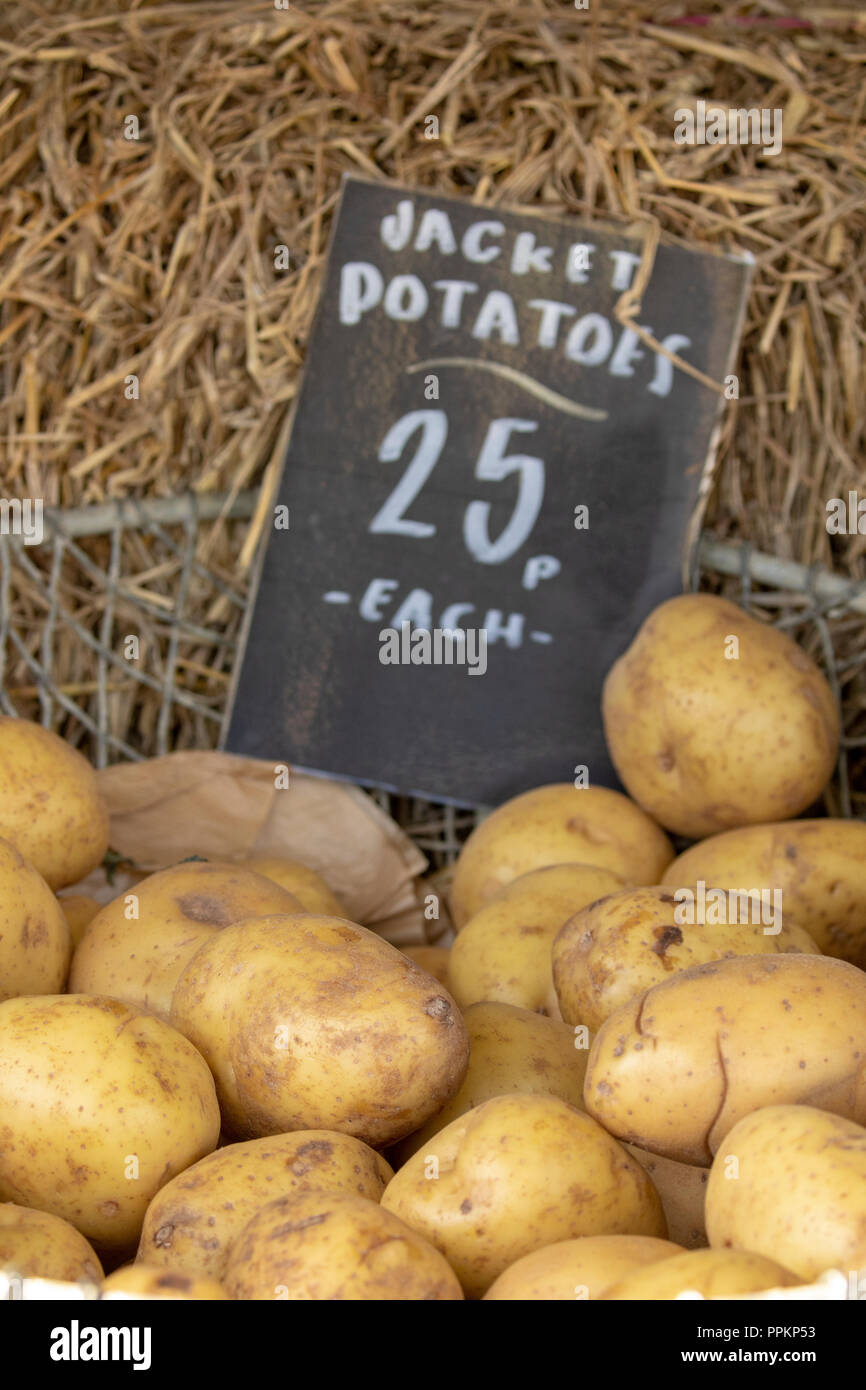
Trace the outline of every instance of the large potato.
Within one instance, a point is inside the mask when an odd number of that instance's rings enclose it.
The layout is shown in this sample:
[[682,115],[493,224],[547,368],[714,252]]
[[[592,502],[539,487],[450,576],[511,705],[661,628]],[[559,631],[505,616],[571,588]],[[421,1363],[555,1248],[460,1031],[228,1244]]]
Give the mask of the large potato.
[[298,861],[277,856],[254,854],[242,861],[243,866],[270,879],[292,894],[303,910],[318,915],[347,917],[345,907],[320,874]]
[[513,1093],[487,1101],[446,1127],[398,1171],[383,1194],[382,1205],[424,1235],[444,1254],[470,1297],[481,1297],[498,1276],[521,1256],[565,1238],[599,1234],[636,1234],[664,1238],[667,1233],[660,1200],[644,1170],[594,1121],[557,1097]]
[[213,861],[187,861],[145,877],[132,892],[119,895],[92,919],[73,955],[69,986],[72,992],[108,995],[168,1019],[172,994],[183,969],[203,943],[230,924],[242,919],[301,910],[297,899],[273,881],[243,866]]
[[668,866],[661,881],[674,887],[693,887],[700,880],[708,886],[730,889],[760,889],[780,892],[785,922],[806,928],[822,951],[866,968],[866,821],[829,818],[750,826],[713,836],[689,848]]
[[637,1300],[642,1301],[673,1300],[685,1292],[698,1292],[705,1298],[725,1298],[797,1285],[801,1282],[794,1273],[761,1255],[745,1250],[723,1251],[704,1249],[688,1252],[632,1270],[616,1283],[609,1286],[601,1296],[605,1301]]
[[841,727],[833,693],[817,666],[788,635],[750,617],[734,603],[708,594],[690,594],[667,600],[647,618],[628,650],[612,667],[604,684],[602,706],[605,732],[612,760],[628,793],[656,822],[677,833],[696,839],[734,827],[797,816],[819,796],[833,772]]
[[54,894],[39,874],[10,843],[0,838],[0,1000],[21,995],[53,994],[62,990],[66,980],[71,948],[70,931],[63,913]]
[[638,994],[690,966],[736,955],[775,954],[795,952],[818,953],[816,944],[803,928],[772,920],[772,913],[761,915],[761,907],[731,901],[722,915],[729,920],[715,922],[713,912],[685,911],[685,903],[677,901],[670,887],[652,886],[615,893],[579,911],[561,928],[552,946],[552,973],[561,1013],[566,1023],[584,1023],[594,1031],[616,1010]]
[[556,1096],[581,1110],[583,1106],[582,1092],[589,1049],[578,1046],[582,1039],[563,1023],[511,1005],[493,1002],[480,1002],[465,1009],[464,1017],[470,1041],[469,1065],[462,1085],[449,1102],[420,1129],[406,1138],[390,1155],[398,1166],[424,1146],[428,1146],[441,1129],[474,1107],[497,1096],[514,1092]]
[[109,826],[107,809],[98,791],[95,773],[85,758],[51,731],[25,720],[0,714],[0,836],[9,841],[36,870],[54,891],[85,877],[102,861],[108,847]]
[[744,1245],[786,1266],[808,1282],[830,1269],[839,1269],[847,1276],[854,1274],[861,1298],[866,1291],[866,1128],[835,1115],[804,1105],[782,1105],[760,1109],[739,1122],[728,1134],[712,1166],[706,1201],[707,1231],[714,1248]]
[[96,1252],[82,1234],[68,1222],[55,1215],[10,1202],[1,1202],[0,1207],[0,1270],[11,1271],[24,1278],[35,1278],[66,1282],[99,1283],[103,1277],[103,1270]]
[[358,1139],[333,1131],[305,1130],[228,1145],[204,1157],[161,1188],[147,1208],[136,1261],[197,1276],[222,1278],[231,1244],[261,1207],[276,1198],[309,1189],[343,1191],[377,1201],[394,1172],[384,1158]]
[[571,784],[555,784],[528,791],[506,802],[481,822],[466,842],[456,864],[451,892],[451,913],[458,930],[509,882],[535,869],[554,864],[578,863],[608,870],[630,884],[656,883],[674,854],[667,836],[635,803],[616,791],[596,787],[576,788]]
[[611,1015],[596,1036],[590,1053],[584,1095],[587,1110],[618,1138],[683,1162],[707,1166],[735,1123],[761,1106],[783,1103],[811,1104],[861,1122],[866,1121],[866,973],[831,957],[792,954],[775,956],[739,956],[689,968],[637,997]]
[[233,1246],[226,1271],[225,1286],[233,1298],[248,1300],[454,1301],[463,1299],[459,1282],[442,1255],[406,1224],[368,1199],[335,1192],[311,1191],[272,1200],[251,1220]]
[[634,1145],[624,1144],[625,1148],[641,1165],[649,1175],[660,1197],[666,1220],[670,1239],[686,1249],[702,1248],[708,1245],[705,1221],[705,1200],[710,1168],[681,1163],[646,1151]]
[[228,1301],[228,1296],[218,1282],[207,1278],[199,1278],[178,1272],[137,1264],[120,1267],[103,1281],[101,1297],[107,1299],[129,1298],[146,1300],[163,1299],[186,1301]]
[[486,999],[516,1005],[557,1018],[561,1017],[553,982],[551,948],[558,930],[577,909],[623,887],[621,879],[609,870],[582,864],[558,864],[535,870],[512,881],[466,923],[452,947],[449,967],[452,990],[461,1008]]
[[297,914],[241,922],[212,937],[191,960],[174,991],[171,1022],[199,1048],[213,1070],[227,1131],[241,1139],[312,1127],[340,1130],[377,1147],[392,1144],[417,1128],[446,1103],[462,1083],[468,1061],[468,1036],[456,1003],[438,982],[377,935],[343,919]]
[[12,999],[0,1004],[0,1199],[42,1209],[68,1220],[100,1249],[121,1251],[135,1244],[147,1206],[158,1189],[178,1172],[214,1148],[219,1138],[219,1112],[212,1078],[205,1062],[188,1041],[162,1021],[109,998],[67,995]]
[[519,1259],[499,1276],[484,1296],[484,1301],[583,1301],[600,1299],[608,1287],[634,1269],[681,1254],[681,1247],[673,1242],[652,1237],[623,1235],[605,1235],[564,1241],[541,1248]]

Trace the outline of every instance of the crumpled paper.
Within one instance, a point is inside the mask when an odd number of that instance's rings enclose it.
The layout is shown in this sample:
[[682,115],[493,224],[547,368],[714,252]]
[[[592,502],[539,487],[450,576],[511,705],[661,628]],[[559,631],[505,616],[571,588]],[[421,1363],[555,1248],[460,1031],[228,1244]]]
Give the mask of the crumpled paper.
[[110,847],[134,866],[122,865],[109,879],[103,866],[66,892],[86,894],[104,903],[135,884],[142,876],[194,855],[237,861],[254,852],[296,859],[319,872],[345,905],[349,918],[374,930],[396,945],[424,944],[442,924],[425,920],[418,880],[428,862],[406,834],[360,787],[290,772],[287,788],[277,789],[274,763],[215,751],[173,753],[143,762],[117,764],[96,772],[110,814]]

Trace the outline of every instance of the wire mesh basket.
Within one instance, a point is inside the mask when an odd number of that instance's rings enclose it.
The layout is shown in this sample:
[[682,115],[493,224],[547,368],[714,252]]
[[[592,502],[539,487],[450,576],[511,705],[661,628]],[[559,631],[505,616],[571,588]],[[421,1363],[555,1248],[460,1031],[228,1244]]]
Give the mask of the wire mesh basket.
[[[6,713],[36,719],[64,736],[100,767],[122,760],[139,760],[176,750],[217,746],[248,597],[246,573],[231,570],[261,499],[255,491],[236,495],[196,494],[138,502],[129,500],[73,510],[44,512],[44,539],[37,547],[10,531],[0,536],[0,708]],[[790,632],[823,666],[842,712],[844,731],[836,774],[824,798],[830,815],[866,815],[866,733],[861,702],[847,696],[866,676],[866,583],[852,583],[825,570],[807,567],[703,534],[692,551],[689,586],[722,591],[753,613]],[[434,871],[448,868],[479,813],[369,789],[429,858]]]

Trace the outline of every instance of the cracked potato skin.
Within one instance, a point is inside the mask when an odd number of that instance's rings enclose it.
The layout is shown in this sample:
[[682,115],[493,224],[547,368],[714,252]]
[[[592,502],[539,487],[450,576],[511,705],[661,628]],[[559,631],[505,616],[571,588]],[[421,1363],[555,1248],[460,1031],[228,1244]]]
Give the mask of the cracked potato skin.
[[[610,669],[603,688],[602,710],[605,733],[612,761],[629,795],[666,830],[696,839],[742,825],[793,818],[819,797],[833,772],[838,750],[841,723],[832,690],[818,667],[789,636],[752,618],[734,603],[711,595],[689,594],[667,600],[649,615],[628,649]],[[738,657],[726,657],[730,637],[738,638]]]
[[362,1197],[316,1190],[276,1199],[258,1212],[234,1243],[226,1269],[225,1286],[231,1297],[243,1300],[338,1301],[460,1301],[463,1297],[459,1281],[443,1256],[423,1237],[381,1206]]
[[619,1139],[680,1162],[707,1166],[734,1125],[752,1111],[771,1104],[794,1103],[812,1105],[862,1123],[866,1120],[866,975],[852,965],[829,957],[792,954],[774,956],[739,956],[691,967],[630,1001],[607,1019],[591,1047],[584,1091],[586,1110]]
[[214,1073],[226,1130],[236,1138],[250,1138],[300,1129],[321,1128],[342,1131],[378,1148],[397,1141],[418,1127],[449,1100],[463,1080],[468,1063],[469,1037],[456,1003],[439,982],[375,933],[342,919],[298,914],[259,918],[229,926],[202,946],[182,975],[174,993],[171,1021],[202,1052]]

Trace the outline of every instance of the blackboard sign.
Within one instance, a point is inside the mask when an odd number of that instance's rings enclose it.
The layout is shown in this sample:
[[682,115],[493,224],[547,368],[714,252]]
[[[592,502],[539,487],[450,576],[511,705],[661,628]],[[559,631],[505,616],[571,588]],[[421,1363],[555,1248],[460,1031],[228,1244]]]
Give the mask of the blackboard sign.
[[[644,244],[639,233],[509,212],[386,184],[345,179],[274,518],[262,561],[224,744],[227,750],[459,804],[492,804],[539,783],[573,780],[575,766],[588,767],[590,783],[617,785],[604,745],[599,706],[603,677],[651,608],[680,589],[680,550],[723,398],[616,321],[615,305],[634,278]],[[729,369],[743,311],[749,265],[740,259],[661,246],[636,321],[673,353],[718,383]]]

